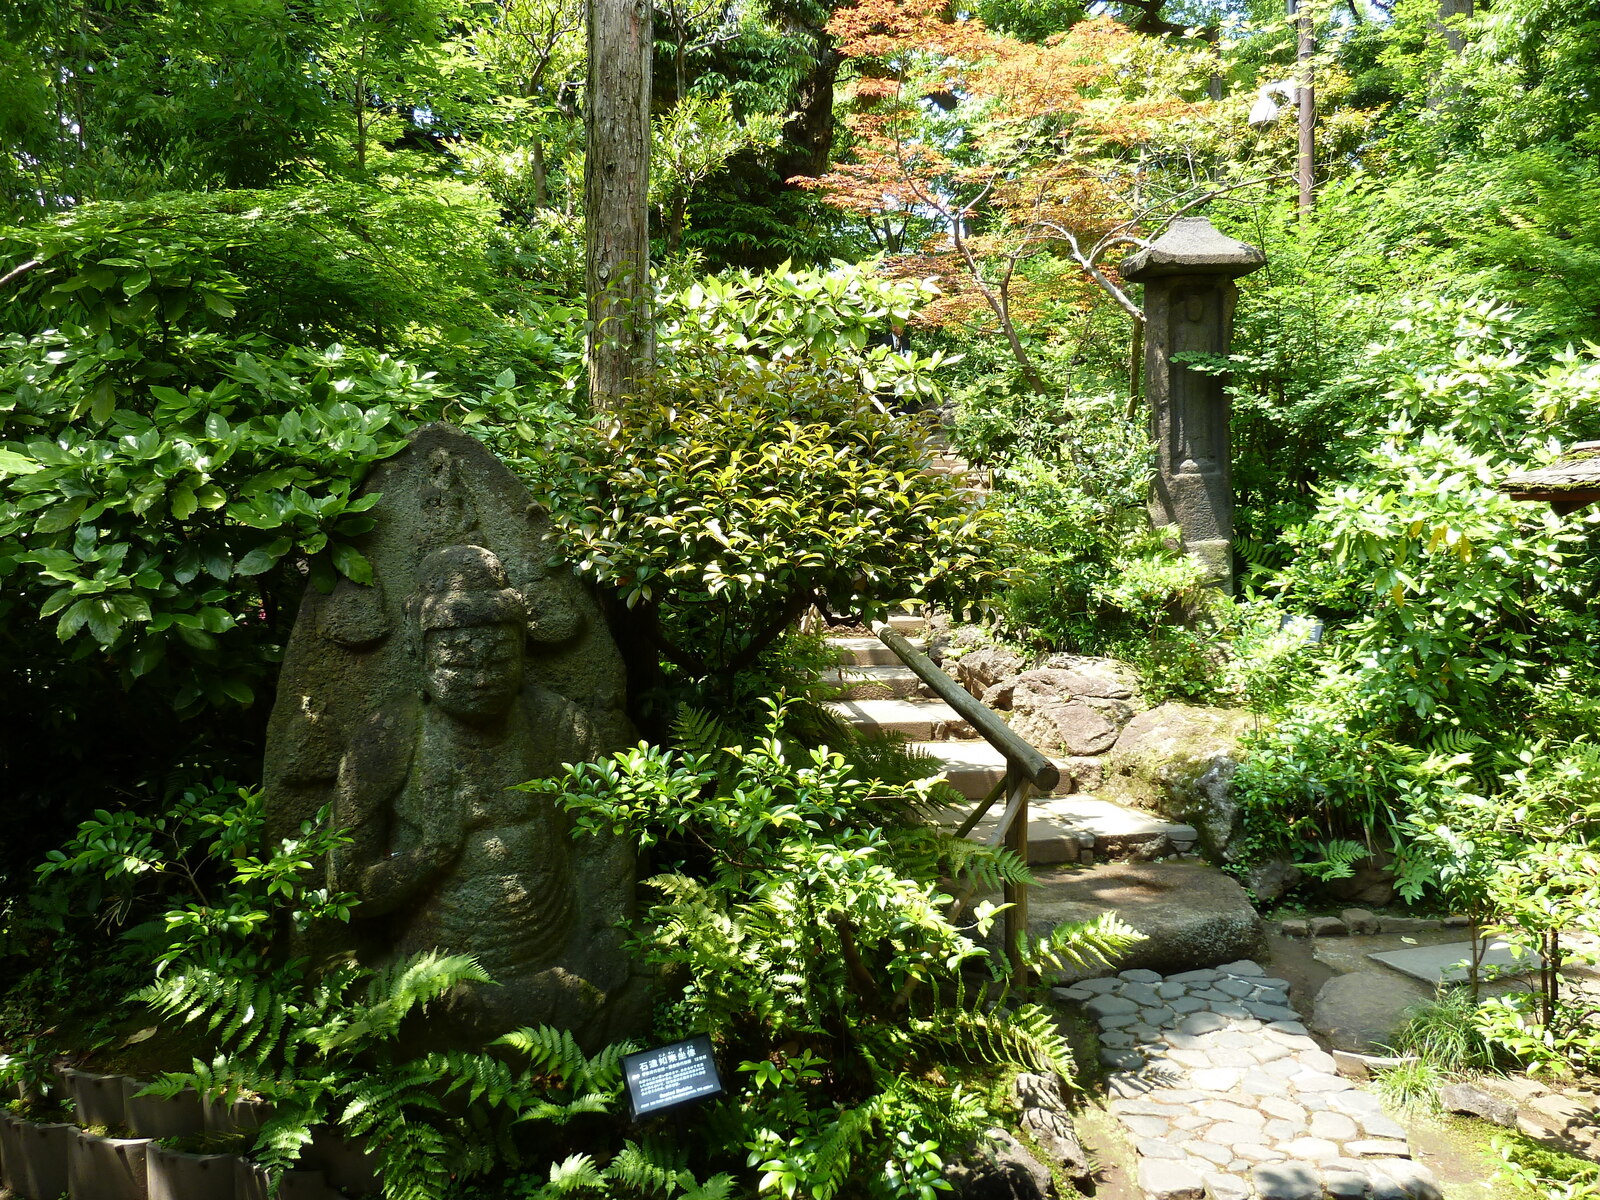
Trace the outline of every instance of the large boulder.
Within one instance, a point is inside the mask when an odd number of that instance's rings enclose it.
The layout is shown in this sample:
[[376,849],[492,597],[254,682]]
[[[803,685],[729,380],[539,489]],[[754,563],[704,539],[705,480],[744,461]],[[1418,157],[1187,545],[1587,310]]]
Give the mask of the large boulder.
[[985,1141],[962,1157],[946,1165],[944,1176],[958,1200],[1051,1200],[1058,1195],[1050,1170],[1042,1164],[1008,1131],[997,1127],[987,1131]]
[[1012,674],[987,688],[981,697],[985,704],[1000,711],[1010,711],[1012,730],[1048,755],[1073,757],[1102,755],[1116,743],[1119,733],[1133,718],[1138,695],[1126,678],[1107,671],[1048,667]]
[[1242,757],[1241,741],[1254,724],[1253,716],[1245,711],[1168,703],[1131,718],[1107,756],[1107,795],[1196,827],[1202,849],[1216,861],[1234,860],[1232,843],[1239,831],[1240,815],[1232,783]]
[[947,654],[945,667],[959,683],[975,696],[982,697],[991,688],[1002,680],[1023,671],[1027,665],[1026,657],[1017,650],[992,644],[979,645],[956,658]]
[[1089,921],[1110,909],[1146,938],[1122,953],[1105,969],[1066,972],[1061,981],[1135,968],[1169,974],[1262,956],[1265,952],[1263,924],[1239,883],[1215,868],[1192,862],[1113,862],[1091,866],[1036,870],[1037,884],[1029,889],[1029,933],[1044,938],[1060,923]]

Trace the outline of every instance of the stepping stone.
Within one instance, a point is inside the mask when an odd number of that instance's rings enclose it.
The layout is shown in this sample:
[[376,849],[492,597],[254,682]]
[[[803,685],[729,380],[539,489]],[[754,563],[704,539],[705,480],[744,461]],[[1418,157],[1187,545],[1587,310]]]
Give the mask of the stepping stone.
[[1036,807],[1067,828],[1090,834],[1097,850],[1108,855],[1127,843],[1144,843],[1165,834],[1177,846],[1193,844],[1198,834],[1192,826],[1168,821],[1158,816],[1092,797],[1071,795],[1038,800]]
[[[1395,951],[1370,953],[1368,957],[1434,988],[1441,982],[1460,982],[1468,978],[1466,963],[1470,961],[1473,951],[1472,942],[1456,942]],[[1536,955],[1517,960],[1504,940],[1491,943],[1482,961],[1485,967],[1510,968],[1522,973],[1538,969],[1542,962]]]
[[1259,917],[1238,882],[1216,869],[1193,862],[1107,863],[1079,869],[1040,872],[1030,895],[1030,932],[1042,938],[1062,922],[1092,920],[1109,909],[1148,938],[1120,954],[1113,965],[1119,969],[1144,968],[1167,972],[1206,967],[1259,953],[1264,933]]

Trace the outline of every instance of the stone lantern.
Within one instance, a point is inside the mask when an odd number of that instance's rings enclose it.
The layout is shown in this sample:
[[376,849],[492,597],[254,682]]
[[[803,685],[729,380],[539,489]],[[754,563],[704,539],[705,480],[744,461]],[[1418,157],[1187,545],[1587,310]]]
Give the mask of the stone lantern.
[[1204,218],[1181,218],[1148,247],[1126,258],[1119,271],[1124,279],[1145,285],[1144,371],[1157,457],[1149,511],[1156,526],[1178,525],[1184,548],[1205,565],[1217,585],[1232,592],[1232,495],[1230,461],[1230,401],[1220,375],[1198,371],[1174,357],[1188,353],[1228,354],[1237,293],[1233,279],[1260,270],[1266,259],[1259,249],[1221,234]]

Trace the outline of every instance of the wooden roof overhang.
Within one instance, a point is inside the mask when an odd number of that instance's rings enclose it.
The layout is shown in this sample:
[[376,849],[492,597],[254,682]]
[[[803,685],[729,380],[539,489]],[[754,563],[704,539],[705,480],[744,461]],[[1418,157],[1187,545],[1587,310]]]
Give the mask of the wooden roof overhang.
[[1499,489],[1518,501],[1541,501],[1549,503],[1556,513],[1565,515],[1594,502],[1600,502],[1600,442],[1577,443],[1549,465],[1537,469],[1513,472],[1500,481]]

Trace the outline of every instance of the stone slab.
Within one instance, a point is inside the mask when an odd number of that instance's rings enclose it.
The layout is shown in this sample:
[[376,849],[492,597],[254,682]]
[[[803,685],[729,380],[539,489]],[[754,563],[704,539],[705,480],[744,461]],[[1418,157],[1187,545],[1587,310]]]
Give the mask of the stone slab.
[[1030,927],[1035,936],[1044,936],[1062,922],[1091,920],[1110,909],[1148,938],[1117,957],[1111,969],[1150,968],[1167,974],[1255,957],[1264,949],[1264,936],[1260,920],[1239,883],[1215,868],[1188,862],[1159,863],[1108,863],[1075,869],[1040,872],[1030,895]]
[[927,740],[969,737],[974,731],[954,708],[939,700],[884,698],[880,699],[854,699],[828,702],[827,707],[844,722],[868,734],[895,732],[914,740]]
[[[1409,948],[1402,950],[1370,953],[1369,958],[1431,986],[1444,982],[1461,982],[1468,977],[1467,963],[1473,954],[1472,942],[1456,942]],[[1508,943],[1497,940],[1491,943],[1483,959],[1484,967],[1519,969],[1525,971],[1538,969],[1539,961],[1536,956],[1518,960],[1512,954]]]

